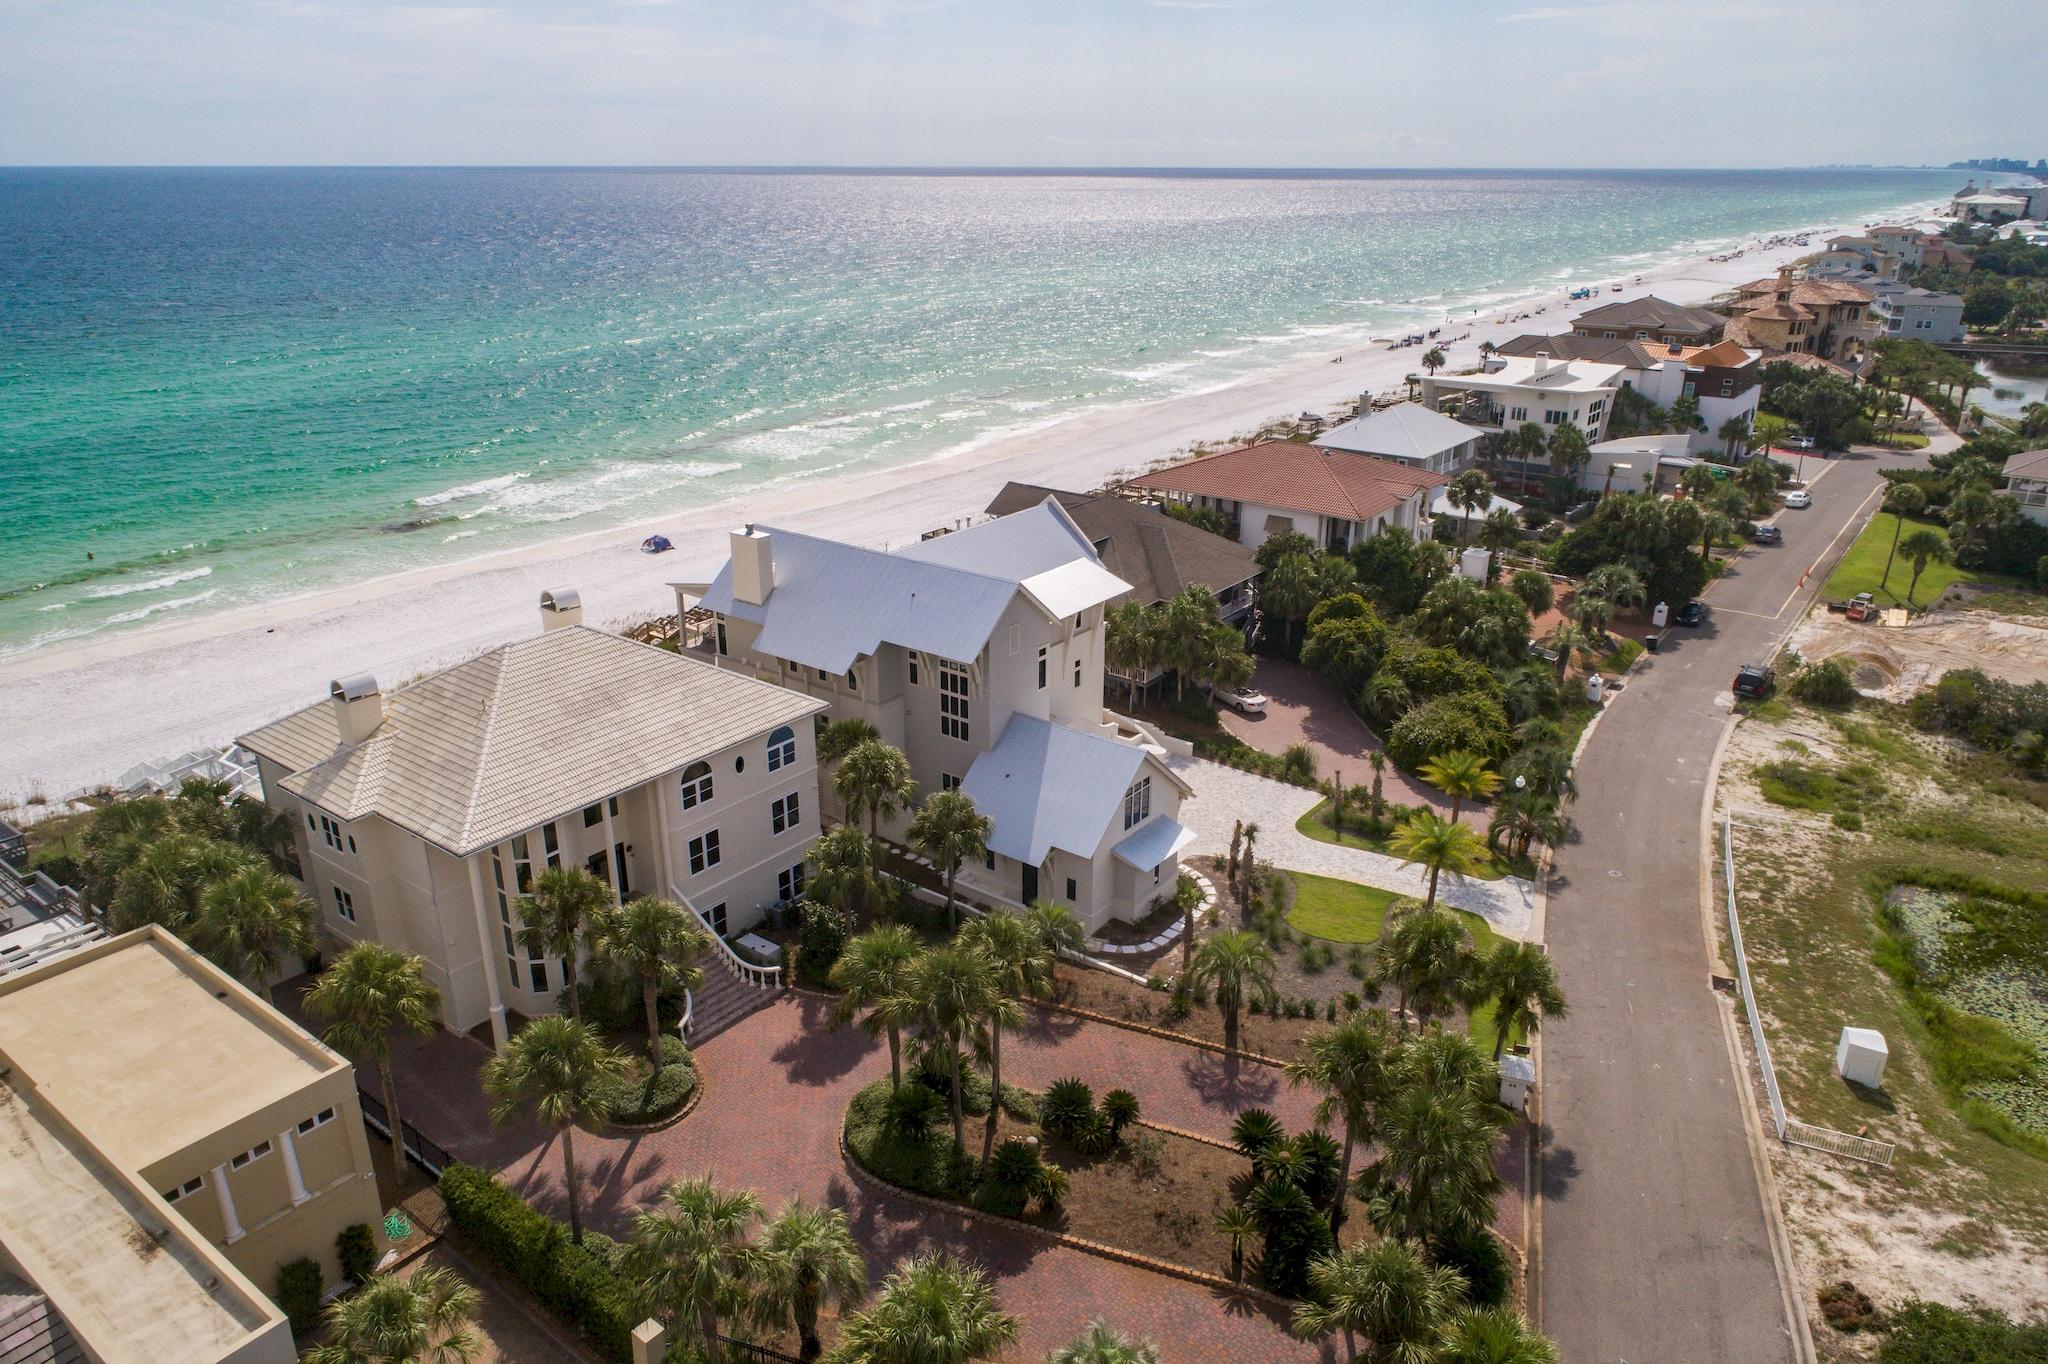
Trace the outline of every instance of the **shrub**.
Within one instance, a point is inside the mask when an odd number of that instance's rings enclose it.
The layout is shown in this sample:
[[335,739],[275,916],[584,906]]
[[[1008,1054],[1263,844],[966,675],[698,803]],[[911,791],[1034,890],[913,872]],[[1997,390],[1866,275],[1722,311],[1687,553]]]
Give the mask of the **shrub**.
[[1044,1165],[1037,1145],[1012,1137],[1000,1143],[993,1152],[973,1200],[975,1207],[1011,1217],[1020,1215],[1029,1199],[1041,1189]]
[[1048,1134],[1071,1138],[1083,1128],[1095,1111],[1095,1102],[1092,1088],[1079,1078],[1067,1078],[1055,1082],[1046,1090],[1040,1103],[1040,1125]]
[[1474,753],[1496,764],[1507,756],[1512,746],[1508,720],[1498,701],[1485,692],[1472,691],[1441,697],[1419,704],[1400,718],[1387,732],[1386,749],[1390,758],[1399,766],[1410,771],[1419,768],[1437,754],[1458,751]]
[[945,1100],[935,1091],[921,1083],[907,1083],[889,1092],[886,1100],[884,1122],[891,1134],[902,1140],[915,1142],[927,1138],[939,1124],[946,1108]]
[[801,907],[801,933],[797,958],[798,970],[807,977],[816,980],[823,980],[840,957],[847,939],[845,921],[836,908],[806,901]]
[[360,1286],[373,1274],[378,1257],[374,1232],[368,1223],[356,1223],[343,1228],[336,1238],[337,1257],[343,1276]]
[[1467,1283],[1467,1299],[1475,1307],[1491,1307],[1507,1304],[1511,1292],[1514,1270],[1500,1241],[1487,1227],[1468,1224],[1431,1243],[1430,1256],[1434,1263],[1457,1270]]
[[1790,682],[1790,691],[1797,699],[1823,707],[1841,709],[1853,704],[1858,694],[1848,671],[1839,660],[1829,659],[1803,666]]
[[1284,1128],[1272,1111],[1258,1107],[1250,1107],[1240,1111],[1232,1126],[1230,1135],[1233,1145],[1253,1163],[1254,1178],[1263,1178],[1266,1157],[1276,1145],[1285,1138]]
[[1307,1269],[1314,1260],[1331,1252],[1335,1244],[1325,1215],[1298,1186],[1278,1178],[1267,1180],[1254,1189],[1246,1204],[1260,1221],[1263,1245],[1258,1268],[1267,1289],[1290,1296],[1301,1297],[1308,1287]]
[[1940,1304],[1914,1301],[1894,1309],[1888,1316],[1887,1336],[1877,1355],[1879,1364],[2041,1364],[2048,1359],[2048,1325],[2016,1323],[1989,1308],[1967,1312]]
[[1321,1128],[1312,1128],[1293,1136],[1291,1143],[1295,1158],[1294,1181],[1317,1207],[1325,1207],[1337,1194],[1341,1172],[1341,1151],[1334,1138]]
[[1313,750],[1303,743],[1294,743],[1285,748],[1282,757],[1282,779],[1298,785],[1313,785],[1317,779],[1316,760]]
[[309,1257],[301,1257],[279,1265],[274,1300],[289,1319],[294,1332],[301,1335],[308,1334],[317,1323],[323,1289],[321,1269],[317,1261]]
[[1067,1171],[1056,1165],[1045,1162],[1041,1168],[1039,1182],[1035,1192],[1043,1212],[1052,1214],[1063,1204],[1069,1191],[1070,1181]]
[[1871,1299],[1851,1282],[1843,1280],[1822,1287],[1818,1293],[1818,1303],[1823,1317],[1836,1331],[1851,1332],[1879,1325],[1879,1314]]
[[[975,1160],[954,1148],[950,1132],[932,1130],[915,1137],[897,1134],[890,1122],[891,1089],[886,1076],[858,1092],[849,1108],[845,1128],[846,1148],[862,1165],[886,1181],[916,1192],[940,1198],[964,1198],[971,1194],[979,1181]],[[923,1088],[906,1082],[902,1090]]]
[[1117,1144],[1117,1131],[1106,1114],[1099,1110],[1092,1113],[1068,1138],[1075,1148],[1085,1154],[1093,1156],[1105,1155],[1114,1150]]
[[443,1172],[439,1186],[452,1225],[461,1233],[466,1243],[527,1289],[544,1306],[583,1332],[609,1360],[624,1361],[630,1358],[630,1332],[641,1319],[630,1290],[599,1257],[571,1242],[565,1226],[530,1206],[485,1171],[456,1163]]
[[612,1123],[643,1124],[660,1120],[678,1111],[697,1083],[690,1051],[679,1037],[665,1033],[660,1040],[663,1069],[658,1079],[651,1071],[644,1077],[636,1078],[630,1073],[601,1080],[592,1088],[606,1107]]
[[1101,1099],[1100,1113],[1108,1123],[1114,1136],[1120,1138],[1124,1128],[1140,1118],[1141,1107],[1138,1099],[1130,1090],[1119,1088],[1107,1092]]

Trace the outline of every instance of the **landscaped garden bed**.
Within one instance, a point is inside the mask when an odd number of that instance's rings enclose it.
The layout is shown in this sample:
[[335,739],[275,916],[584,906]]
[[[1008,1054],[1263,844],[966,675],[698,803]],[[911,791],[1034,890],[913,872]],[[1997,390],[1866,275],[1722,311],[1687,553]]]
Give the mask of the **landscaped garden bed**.
[[[1353,788],[1346,791],[1346,816],[1341,835],[1331,824],[1333,801],[1327,798],[1300,817],[1295,826],[1298,832],[1318,842],[1358,848],[1388,856],[1396,855],[1389,849],[1393,828],[1419,808],[1390,804],[1386,818],[1378,821],[1368,819],[1356,801]],[[1533,859],[1494,852],[1469,874],[1475,880],[1497,880],[1510,875],[1532,880],[1536,871]],[[1466,811],[1466,819],[1484,819],[1485,811]]]
[[659,1123],[681,1111],[696,1088],[697,1077],[690,1051],[678,1037],[666,1034],[661,1041],[663,1068],[657,1077],[644,1050],[631,1051],[625,1075],[600,1081],[596,1088],[613,1124],[630,1127]]

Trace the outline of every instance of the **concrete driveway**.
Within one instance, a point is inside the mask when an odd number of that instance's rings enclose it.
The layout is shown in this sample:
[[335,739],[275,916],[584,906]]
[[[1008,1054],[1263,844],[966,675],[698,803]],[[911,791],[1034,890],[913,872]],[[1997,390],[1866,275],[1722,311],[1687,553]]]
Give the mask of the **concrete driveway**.
[[1731,715],[1730,682],[1740,663],[1766,659],[1804,611],[1830,563],[1876,506],[1880,469],[1925,461],[1871,450],[1807,468],[1815,505],[1778,515],[1784,544],[1749,548],[1705,594],[1710,613],[1701,628],[1673,631],[1600,720],[1578,765],[1577,838],[1556,853],[1545,931],[1572,1013],[1543,1027],[1541,1326],[1573,1361],[1786,1360],[1794,1357],[1790,1324],[1746,1123],[1723,1029],[1725,1002],[1711,991],[1702,911],[1702,813],[1714,751]]
[[[1263,752],[1279,755],[1295,743],[1307,744],[1316,754],[1318,776],[1326,780],[1341,772],[1346,786],[1370,786],[1372,775],[1368,754],[1383,747],[1332,684],[1300,664],[1274,659],[1259,659],[1252,685],[1270,698],[1264,715],[1247,716],[1225,707],[1219,710],[1220,722],[1227,732]],[[1389,763],[1384,773],[1383,795],[1390,801],[1408,805],[1426,805],[1448,813],[1449,798]]]

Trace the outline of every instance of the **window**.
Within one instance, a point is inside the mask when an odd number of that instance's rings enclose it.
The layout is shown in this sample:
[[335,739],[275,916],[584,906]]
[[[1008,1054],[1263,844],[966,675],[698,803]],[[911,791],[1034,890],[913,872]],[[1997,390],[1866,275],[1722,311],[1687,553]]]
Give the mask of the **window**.
[[529,960],[528,964],[530,987],[532,991],[538,994],[546,994],[548,990],[548,976],[546,962],[539,960]]
[[719,864],[721,859],[719,831],[713,830],[689,840],[688,849],[690,872],[696,874]]
[[721,937],[725,937],[727,930],[727,903],[721,902],[710,909],[707,916],[715,934]]
[[248,1150],[233,1156],[229,1163],[231,1169],[239,1170],[256,1160],[268,1155],[273,1147],[267,1138]]
[[1041,646],[1038,651],[1037,664],[1037,688],[1041,690],[1045,689],[1047,685],[1048,661],[1048,650],[1047,646]]
[[682,808],[686,810],[708,802],[713,798],[713,776],[708,762],[697,762],[684,769],[680,783]]
[[549,823],[542,828],[544,850],[546,865],[551,868],[559,867],[561,863],[561,852],[558,832],[555,823]]
[[793,729],[788,726],[780,726],[769,734],[767,742],[767,765],[770,772],[796,763],[796,743]]
[[800,822],[799,793],[793,792],[788,795],[773,801],[771,807],[771,831],[773,835],[779,835],[797,826]]
[[352,923],[357,919],[353,907],[351,894],[339,887],[333,887],[333,893],[336,911],[339,917]]
[[940,728],[943,736],[963,740],[970,740],[970,719],[969,676],[966,668],[949,660],[939,660],[938,673],[940,693]]
[[353,851],[340,823],[323,814],[318,817],[318,826],[324,842],[335,851]]
[[204,1185],[203,1176],[191,1179],[174,1189],[164,1192],[163,1196],[167,1202],[174,1203],[185,1197],[189,1197],[199,1192]]
[[942,792],[959,789],[962,784],[962,778],[949,773],[941,773],[940,783]]
[[1518,406],[1509,409],[1509,421],[1519,423],[1527,421],[1529,409],[1525,406]]
[[297,1135],[303,1136],[332,1121],[336,1115],[336,1110],[330,1106],[313,1117],[303,1120],[297,1124],[296,1131]]
[[858,677],[856,669],[849,668],[845,676],[846,685],[849,691],[858,692]]
[[1086,614],[1085,612],[1075,617],[1073,629],[1073,633],[1080,633],[1083,631],[1086,619]]
[[1559,425],[1569,420],[1571,415],[1568,410],[1555,409],[1546,411],[1544,419],[1547,424],[1554,425]]
[[513,858],[514,886],[520,895],[529,894],[532,886],[533,878],[529,839],[524,833],[513,836],[511,843]]
[[785,903],[795,901],[801,898],[805,889],[806,872],[804,863],[800,862],[778,873],[778,898]]
[[588,828],[599,825],[603,818],[603,809],[601,803],[586,807],[582,813],[583,827]]
[[1127,830],[1142,822],[1150,814],[1150,776],[1145,776],[1128,788],[1124,798],[1123,815],[1123,827]]
[[984,864],[986,869],[991,871],[995,870],[996,864],[996,854],[990,850],[985,850],[984,857]]
[[728,648],[726,626],[722,619],[717,622],[715,627],[716,651],[719,656],[728,656]]
[[1078,898],[1078,886],[1075,878],[1070,877],[1065,880],[1066,892],[1066,899],[1070,902],[1076,902]]
[[1075,660],[1073,667],[1073,686],[1078,689],[1082,686],[1083,678],[1083,666],[1081,660]]
[[913,652],[907,655],[908,673],[908,680],[910,685],[915,686],[920,684],[919,659],[917,654]]

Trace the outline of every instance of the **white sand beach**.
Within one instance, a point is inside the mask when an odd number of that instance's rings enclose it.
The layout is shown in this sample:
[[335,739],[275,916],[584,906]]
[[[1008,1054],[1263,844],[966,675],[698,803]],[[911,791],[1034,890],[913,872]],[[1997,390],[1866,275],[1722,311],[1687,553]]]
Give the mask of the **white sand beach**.
[[[110,780],[137,764],[229,740],[253,726],[324,697],[330,678],[368,672],[390,686],[538,629],[537,602],[542,589],[576,587],[592,624],[624,623],[674,610],[668,583],[708,578],[725,556],[725,531],[748,520],[887,547],[977,513],[1007,479],[1082,490],[1185,449],[1397,384],[1419,366],[1422,349],[1354,346],[1210,391],[1065,418],[923,463],[851,474],[684,512],[643,525],[617,528],[78,645],[22,655],[0,663],[0,707],[17,718],[0,758],[0,795],[60,797]],[[1569,304],[1564,285],[1522,303],[1459,316],[1441,326],[1452,370],[1476,364],[1481,341],[1565,330],[1576,311],[1652,292],[1676,302],[1700,302],[1817,249],[1827,234],[1851,228],[1813,230],[1809,246],[1750,247],[1735,261],[1690,260],[1630,277],[1623,290]],[[676,551],[654,557],[637,551],[642,538],[656,531],[672,537]]]

